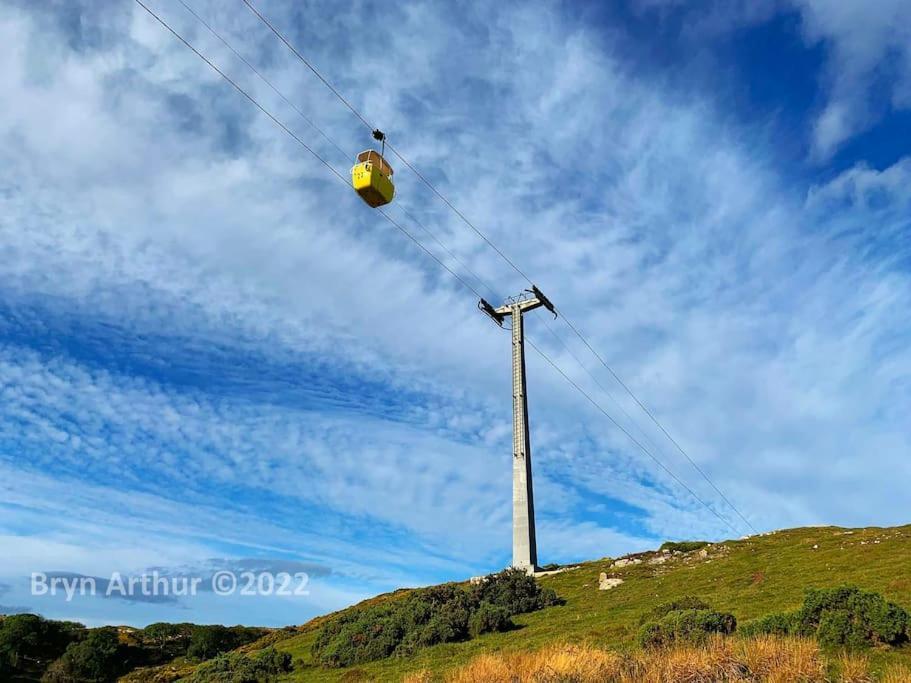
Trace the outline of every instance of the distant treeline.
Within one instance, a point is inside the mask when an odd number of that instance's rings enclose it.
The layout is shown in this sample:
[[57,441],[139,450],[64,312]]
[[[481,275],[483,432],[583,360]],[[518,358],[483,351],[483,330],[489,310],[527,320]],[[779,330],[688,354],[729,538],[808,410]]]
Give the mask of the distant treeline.
[[267,633],[266,629],[238,626],[155,623],[141,630],[113,627],[89,629],[79,623],[48,620],[32,613],[0,617],[0,680],[19,678],[40,680],[44,683],[68,683],[75,681],[90,683],[106,683],[138,667],[163,664],[180,656],[200,661],[210,659],[258,639]]

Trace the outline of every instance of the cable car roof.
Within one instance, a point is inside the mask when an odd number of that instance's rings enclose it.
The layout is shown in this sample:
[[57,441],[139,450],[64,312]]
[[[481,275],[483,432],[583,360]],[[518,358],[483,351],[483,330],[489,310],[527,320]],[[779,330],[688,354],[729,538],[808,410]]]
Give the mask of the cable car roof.
[[374,150],[366,150],[358,154],[357,161],[360,162],[371,161],[380,165],[380,171],[385,175],[392,176],[394,172],[392,168],[382,155]]

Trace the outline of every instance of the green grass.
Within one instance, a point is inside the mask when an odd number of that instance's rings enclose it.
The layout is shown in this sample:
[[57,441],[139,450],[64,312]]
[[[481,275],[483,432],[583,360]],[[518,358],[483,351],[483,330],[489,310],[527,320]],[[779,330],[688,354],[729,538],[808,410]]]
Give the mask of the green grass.
[[[774,612],[793,610],[802,604],[804,589],[830,587],[848,583],[883,594],[887,599],[911,609],[911,526],[884,529],[874,528],[851,530],[829,527],[797,529],[717,544],[701,551],[672,556],[663,564],[644,563],[613,570],[609,559],[584,563],[575,569],[539,579],[544,586],[554,588],[567,604],[514,618],[519,630],[484,635],[466,642],[444,644],[425,649],[412,658],[384,660],[347,669],[327,670],[313,665],[309,652],[319,624],[305,625],[300,633],[275,645],[294,656],[297,668],[286,681],[317,681],[400,680],[405,673],[426,669],[438,672],[459,666],[480,653],[532,649],[557,641],[586,642],[606,648],[633,649],[640,618],[659,604],[688,595],[698,596],[719,610],[733,613],[740,623]],[[876,669],[889,661],[911,664],[911,646],[869,653]],[[625,579],[623,584],[610,591],[598,591],[598,576],[601,571]]]

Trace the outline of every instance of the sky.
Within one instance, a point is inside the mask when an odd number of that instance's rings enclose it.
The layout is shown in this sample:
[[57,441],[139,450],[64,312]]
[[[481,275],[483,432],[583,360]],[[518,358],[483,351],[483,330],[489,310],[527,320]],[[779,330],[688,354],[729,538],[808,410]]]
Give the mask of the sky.
[[[29,611],[95,625],[182,621],[286,626],[395,588],[458,580],[502,569],[511,561],[511,384],[509,336],[476,309],[477,294],[447,272],[131,0],[9,0],[0,5],[0,603],[0,613]],[[288,39],[431,183],[555,302],[561,319],[538,310],[526,316],[527,337],[617,423],[613,423],[533,349],[527,356],[539,563],[569,563],[653,548],[665,540],[729,538],[801,525],[898,525],[911,519],[911,92],[911,5],[900,0],[831,3],[822,0],[437,3],[261,2],[256,5]],[[176,0],[148,0],[155,11],[346,179],[355,154],[374,145],[370,132],[239,0],[185,2],[280,91],[274,92]],[[529,283],[393,156],[397,194],[387,214],[495,306]],[[54,595],[37,595],[30,577],[92,577],[106,587],[113,574],[211,578],[218,571],[306,573],[306,595]],[[745,524],[566,324],[567,319],[749,523]]]

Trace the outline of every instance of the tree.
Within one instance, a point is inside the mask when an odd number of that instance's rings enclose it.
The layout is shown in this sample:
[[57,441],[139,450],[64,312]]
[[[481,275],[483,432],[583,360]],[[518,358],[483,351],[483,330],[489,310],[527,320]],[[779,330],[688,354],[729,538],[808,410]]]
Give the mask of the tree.
[[20,614],[6,617],[0,624],[0,672],[13,672],[25,669],[43,668],[43,663],[52,661],[60,656],[71,642],[79,638],[84,631],[84,626],[71,622],[62,622],[48,621],[37,615],[31,614]]
[[157,622],[149,625],[140,632],[141,639],[144,644],[157,649],[161,658],[172,658],[185,654],[190,646],[191,637],[195,628],[192,624],[183,623],[175,624],[164,622]]
[[237,647],[237,639],[232,631],[228,627],[217,625],[209,626],[196,626],[193,630],[187,655],[196,659],[205,660],[213,658],[220,654],[227,652]]
[[107,683],[114,680],[122,673],[129,669],[126,648],[120,645],[117,629],[113,627],[105,627],[90,631],[82,641],[69,645],[61,658],[54,662],[42,678],[42,683],[71,683],[76,680],[82,683]]

